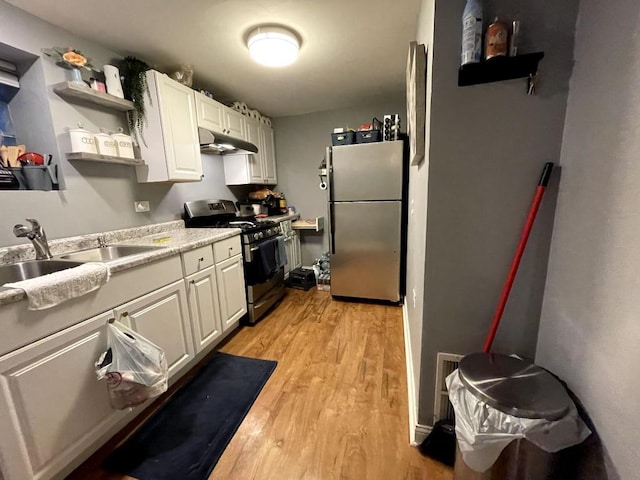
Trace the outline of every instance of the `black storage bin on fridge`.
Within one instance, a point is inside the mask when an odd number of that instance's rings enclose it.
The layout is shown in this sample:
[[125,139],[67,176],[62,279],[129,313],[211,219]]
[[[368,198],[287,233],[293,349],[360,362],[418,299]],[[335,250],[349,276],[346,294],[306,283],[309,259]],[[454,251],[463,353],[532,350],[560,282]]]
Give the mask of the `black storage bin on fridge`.
[[369,130],[365,131],[360,131],[356,132],[356,144],[367,143],[380,142],[382,138],[381,139],[381,134],[380,130]]
[[332,146],[346,145],[350,145],[354,143],[355,139],[355,133],[351,131],[347,132],[337,133],[332,133]]

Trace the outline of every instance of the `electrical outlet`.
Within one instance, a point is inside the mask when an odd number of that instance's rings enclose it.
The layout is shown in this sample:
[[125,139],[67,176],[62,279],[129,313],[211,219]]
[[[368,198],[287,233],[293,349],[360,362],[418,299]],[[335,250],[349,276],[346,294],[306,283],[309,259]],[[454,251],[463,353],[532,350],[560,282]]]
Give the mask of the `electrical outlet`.
[[416,302],[417,296],[415,288],[412,289],[413,308],[415,309],[416,307]]
[[150,208],[149,201],[135,201],[134,204],[134,208],[136,213],[149,212]]

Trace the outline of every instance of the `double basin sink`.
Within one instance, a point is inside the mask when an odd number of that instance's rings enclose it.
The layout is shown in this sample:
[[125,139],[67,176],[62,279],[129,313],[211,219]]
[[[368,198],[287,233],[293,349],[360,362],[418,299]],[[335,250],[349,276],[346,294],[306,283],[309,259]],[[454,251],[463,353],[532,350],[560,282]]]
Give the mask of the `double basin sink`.
[[60,255],[53,259],[45,260],[33,260],[4,265],[0,265],[0,287],[6,283],[12,283],[34,278],[71,268],[79,266],[87,262],[108,262],[129,256],[141,254],[164,248],[160,246],[109,245],[80,251],[72,252]]

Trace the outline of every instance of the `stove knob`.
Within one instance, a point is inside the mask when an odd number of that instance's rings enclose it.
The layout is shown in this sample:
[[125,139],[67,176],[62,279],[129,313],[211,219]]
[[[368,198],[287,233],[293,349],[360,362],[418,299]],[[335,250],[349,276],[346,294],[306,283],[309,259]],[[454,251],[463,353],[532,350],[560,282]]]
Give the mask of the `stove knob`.
[[257,238],[262,238],[264,237],[264,233],[262,232],[258,232],[256,235],[259,237]]
[[260,238],[258,233],[254,233],[253,236],[254,240],[256,240]]

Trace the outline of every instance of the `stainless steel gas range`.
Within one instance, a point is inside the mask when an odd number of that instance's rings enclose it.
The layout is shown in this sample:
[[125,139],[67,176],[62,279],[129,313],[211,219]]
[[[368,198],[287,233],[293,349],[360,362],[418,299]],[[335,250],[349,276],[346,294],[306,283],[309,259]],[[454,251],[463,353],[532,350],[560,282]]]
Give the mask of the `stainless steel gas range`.
[[240,228],[242,232],[241,236],[248,307],[247,322],[253,324],[258,321],[274,305],[285,295],[284,266],[278,263],[278,258],[277,244],[282,236],[279,223],[266,221],[257,222],[254,217],[238,217],[236,207],[233,201],[227,200],[201,200],[184,203],[184,220],[187,228]]

